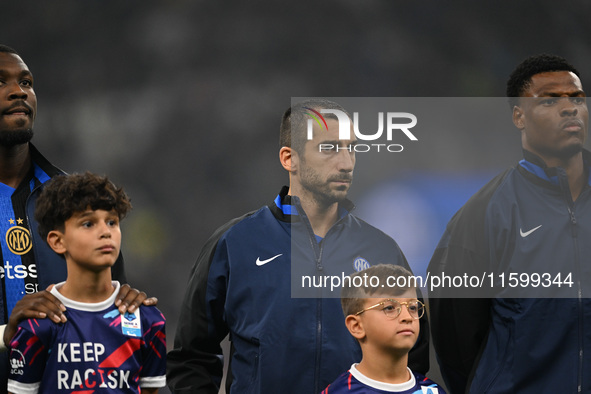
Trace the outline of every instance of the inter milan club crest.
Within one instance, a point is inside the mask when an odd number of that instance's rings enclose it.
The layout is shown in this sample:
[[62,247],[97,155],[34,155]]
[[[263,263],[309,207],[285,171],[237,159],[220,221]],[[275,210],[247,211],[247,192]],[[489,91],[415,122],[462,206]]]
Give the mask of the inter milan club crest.
[[366,269],[370,267],[370,265],[368,261],[364,258],[359,256],[359,257],[356,258],[353,263],[353,268],[358,272]]
[[[29,230],[21,225],[25,222],[20,217],[17,221],[17,225],[10,228],[8,230],[6,233],[6,242],[11,252],[18,255],[22,255],[26,254],[30,250],[32,246],[32,242]],[[9,219],[10,224],[14,224],[15,220]]]

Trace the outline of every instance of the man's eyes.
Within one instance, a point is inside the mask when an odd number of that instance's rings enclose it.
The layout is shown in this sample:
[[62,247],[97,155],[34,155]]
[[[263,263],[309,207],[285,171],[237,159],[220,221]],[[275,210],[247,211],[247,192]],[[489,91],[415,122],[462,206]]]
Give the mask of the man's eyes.
[[[34,86],[33,85],[33,80],[29,79],[23,79],[18,82],[21,86],[30,87]],[[8,83],[7,82],[5,79],[1,78],[0,79],[0,85],[4,85]]]
[[[587,98],[583,97],[570,97],[569,100],[575,104],[580,105],[585,104]],[[543,105],[553,105],[557,103],[559,99],[560,98],[554,97],[556,98],[546,98],[541,101],[542,106]]]

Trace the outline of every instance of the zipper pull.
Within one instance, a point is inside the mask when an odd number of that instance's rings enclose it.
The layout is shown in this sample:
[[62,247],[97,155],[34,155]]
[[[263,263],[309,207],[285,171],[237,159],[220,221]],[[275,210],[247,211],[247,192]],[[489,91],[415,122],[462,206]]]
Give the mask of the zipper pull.
[[559,183],[566,201],[571,224],[572,224],[572,233],[575,238],[578,234],[577,225],[577,221],[574,212],[574,202],[570,190],[566,173],[563,168],[557,168],[557,174],[559,179]]
[[569,206],[568,210],[572,226],[572,233],[573,237],[577,237],[578,235],[578,230],[577,221],[573,211]]
[[577,225],[577,221],[573,211],[569,207],[568,211],[569,209],[569,213],[571,221],[571,222],[573,225]]

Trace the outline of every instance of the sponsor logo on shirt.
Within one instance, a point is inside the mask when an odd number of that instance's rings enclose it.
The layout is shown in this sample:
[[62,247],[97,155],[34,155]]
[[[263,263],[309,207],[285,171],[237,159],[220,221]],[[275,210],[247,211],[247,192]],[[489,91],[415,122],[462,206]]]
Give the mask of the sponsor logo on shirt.
[[[0,279],[6,278],[11,279],[24,279],[25,281],[24,289],[26,294],[30,294],[38,292],[38,284],[36,280],[37,279],[36,264],[31,264],[27,266],[20,264],[14,264],[7,260],[6,260],[3,265],[4,266],[0,265]],[[28,281],[27,278],[33,278],[33,281]]]
[[121,316],[121,321],[122,333],[125,335],[135,337],[141,337],[142,333],[141,329],[140,310],[138,309],[133,313],[125,312],[125,314]]

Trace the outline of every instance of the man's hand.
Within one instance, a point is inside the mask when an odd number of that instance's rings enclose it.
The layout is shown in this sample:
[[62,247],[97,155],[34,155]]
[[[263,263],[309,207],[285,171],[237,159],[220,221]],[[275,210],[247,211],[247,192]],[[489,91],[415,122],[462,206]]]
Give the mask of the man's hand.
[[146,293],[140,291],[136,289],[133,289],[127,284],[120,286],[120,291],[116,298],[115,304],[118,308],[120,313],[124,313],[127,311],[132,314],[141,304],[148,306],[157,305],[158,300],[154,297],[148,298]]
[[50,285],[46,290],[31,294],[25,295],[22,299],[17,302],[10,315],[4,334],[3,339],[6,346],[7,346],[16,332],[18,324],[22,321],[29,318],[48,318],[57,323],[68,321],[63,313],[66,309],[64,305],[53,295],[49,291],[54,285]]

